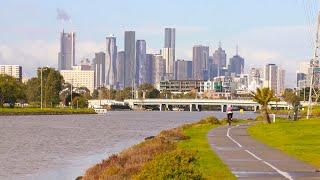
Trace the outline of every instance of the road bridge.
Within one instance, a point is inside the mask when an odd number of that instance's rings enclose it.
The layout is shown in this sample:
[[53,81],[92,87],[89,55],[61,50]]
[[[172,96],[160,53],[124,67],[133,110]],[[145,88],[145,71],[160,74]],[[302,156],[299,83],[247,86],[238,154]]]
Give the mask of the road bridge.
[[[254,111],[258,110],[261,106],[259,104],[251,100],[234,100],[214,99],[128,99],[123,101],[128,104],[131,108],[146,106],[159,106],[160,111],[162,111],[164,106],[168,108],[170,105],[173,106],[189,106],[190,111],[192,111],[194,106],[197,110],[199,110],[199,106],[220,106],[222,111],[224,110],[227,105],[231,105],[237,107],[252,107]],[[285,109],[289,108],[289,106],[287,102],[282,101],[280,102],[270,102],[269,105],[271,107],[285,108]]]

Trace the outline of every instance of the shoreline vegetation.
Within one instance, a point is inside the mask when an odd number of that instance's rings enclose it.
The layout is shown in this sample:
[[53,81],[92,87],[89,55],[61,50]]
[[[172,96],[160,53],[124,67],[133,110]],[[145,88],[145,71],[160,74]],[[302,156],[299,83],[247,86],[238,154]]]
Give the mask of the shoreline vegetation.
[[276,123],[272,124],[268,124],[258,123],[248,128],[248,132],[252,137],[265,144],[271,147],[275,148],[284,152],[291,156],[308,163],[319,169],[320,169],[320,133],[319,129],[320,125],[320,118],[305,119],[301,119],[296,121],[289,120],[284,118],[277,118]]
[[229,169],[219,158],[211,148],[208,142],[207,137],[208,132],[222,124],[226,124],[225,120],[220,121],[214,117],[207,117],[196,123],[187,124],[177,128],[162,131],[156,137],[148,137],[144,141],[106,159],[87,170],[83,176],[79,176],[77,179],[87,180],[100,179],[174,179],[236,179]]
[[42,108],[44,109],[38,108],[0,108],[0,116],[8,116],[27,115],[62,115],[81,114],[96,114],[94,110],[93,109],[83,108],[79,109],[75,108],[74,109],[68,108]]

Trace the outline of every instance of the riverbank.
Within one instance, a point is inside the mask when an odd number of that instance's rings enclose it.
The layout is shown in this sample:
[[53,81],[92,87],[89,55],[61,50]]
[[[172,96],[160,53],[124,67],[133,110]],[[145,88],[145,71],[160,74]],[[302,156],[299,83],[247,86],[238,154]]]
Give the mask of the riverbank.
[[266,144],[271,147],[278,149],[296,158],[309,163],[316,167],[320,169],[320,133],[319,129],[320,125],[320,118],[315,118],[313,119],[303,119],[296,121],[290,121],[286,119],[277,119],[276,124],[264,124],[260,123],[250,127],[248,130],[249,134],[258,140]]
[[159,179],[177,178],[178,179],[210,179],[214,178],[223,179],[236,179],[235,177],[228,168],[217,156],[211,148],[207,140],[207,134],[210,130],[225,122],[212,117],[202,119],[199,123],[188,124],[181,127],[163,131],[155,137],[152,137],[118,154],[111,156],[107,159],[87,170],[82,179],[148,179],[156,177]]
[[92,109],[85,108],[83,109],[59,108],[42,108],[44,109],[38,108],[0,108],[0,116],[10,116],[29,115],[58,115],[85,114],[95,114],[95,111]]

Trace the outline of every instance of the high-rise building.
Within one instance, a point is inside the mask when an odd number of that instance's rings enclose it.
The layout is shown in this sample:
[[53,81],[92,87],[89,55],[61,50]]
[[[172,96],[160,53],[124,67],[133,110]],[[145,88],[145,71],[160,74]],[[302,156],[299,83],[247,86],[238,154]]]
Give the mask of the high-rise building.
[[277,95],[282,95],[284,93],[285,89],[285,70],[280,67],[278,67],[278,73],[277,78],[278,76],[277,83],[278,83],[277,86]]
[[193,62],[192,66],[193,70],[193,79],[196,80],[205,80],[206,74],[208,71],[208,65],[209,51],[209,47],[207,46],[197,45],[193,47]]
[[176,68],[175,73],[176,71],[176,79],[179,80],[186,80],[190,79],[190,76],[188,74],[188,69],[192,63],[191,61],[182,60],[178,60],[174,63],[176,63],[175,68]]
[[80,62],[81,69],[86,70],[91,70],[91,64],[89,58],[83,58]]
[[125,76],[125,52],[123,51],[119,51],[117,57],[117,85],[118,87],[116,88],[122,89],[124,88]]
[[276,94],[278,90],[278,66],[277,66],[274,64],[267,64],[264,69],[264,78],[263,87],[266,87],[272,89]]
[[135,79],[135,74],[136,70],[135,63],[135,40],[135,31],[125,31],[125,36],[124,41],[125,51],[124,49],[125,54],[124,73],[124,87],[132,87]]
[[220,69],[227,66],[226,60],[227,56],[225,50],[222,49],[221,44],[220,42],[219,47],[213,54],[213,64],[217,65],[219,69]]
[[161,54],[156,54],[154,55],[153,70],[153,82],[154,84],[158,84],[164,79],[165,73],[166,72],[165,69],[165,58],[164,60]]
[[112,86],[112,88],[116,85],[117,79],[116,81],[117,71],[116,63],[117,59],[117,52],[116,37],[112,36],[106,38],[106,76],[105,81],[106,79],[106,85],[111,88]]
[[70,70],[61,70],[60,72],[66,82],[71,84],[75,87],[84,87],[88,88],[91,93],[93,92],[94,88],[94,71],[92,70],[81,70],[81,66],[77,67],[78,66],[73,66],[74,69]]
[[146,81],[147,81],[146,83],[152,84],[153,82],[153,65],[155,57],[154,54],[147,54],[146,57],[146,68],[145,66],[146,72]]
[[167,79],[174,79],[175,74],[174,70],[175,70],[175,33],[175,28],[165,28],[165,42],[164,47],[162,51],[162,55],[166,62],[166,75]]
[[92,66],[93,71],[94,69],[95,79],[95,87],[98,88],[103,87],[105,84],[105,53],[103,52],[98,52],[100,53],[95,53],[95,58],[93,59]]
[[244,59],[237,54],[238,55],[233,56],[230,60],[229,66],[230,70],[229,68],[230,73],[234,73],[237,77],[238,76],[243,73],[244,73]]
[[140,85],[148,82],[147,77],[147,65],[146,48],[146,41],[144,40],[137,40],[136,45],[136,65],[135,82],[135,86],[137,87]]
[[[306,81],[307,79],[307,74],[303,73],[297,72],[297,77],[296,81],[297,83],[297,87],[302,87],[300,85],[302,81]],[[304,87],[306,83],[303,83]]]
[[60,41],[60,51],[58,55],[58,70],[70,70],[73,68],[71,67],[75,65],[75,33],[73,32],[69,33],[65,33],[64,30],[61,34]]
[[22,67],[18,65],[0,65],[0,75],[3,74],[11,76],[20,80],[22,80]]
[[251,68],[249,72],[248,86],[248,90],[251,91],[256,91],[256,89],[261,87],[262,84],[261,79],[261,75],[259,69],[255,68]]

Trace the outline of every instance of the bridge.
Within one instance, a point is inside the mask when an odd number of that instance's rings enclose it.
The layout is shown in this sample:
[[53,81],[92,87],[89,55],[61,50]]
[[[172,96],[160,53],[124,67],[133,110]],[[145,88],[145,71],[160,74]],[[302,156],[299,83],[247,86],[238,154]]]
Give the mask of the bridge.
[[[128,99],[123,101],[130,106],[132,108],[146,106],[158,106],[160,111],[162,111],[164,105],[167,109],[170,105],[173,106],[189,106],[190,111],[193,111],[193,106],[197,110],[199,110],[199,106],[220,106],[222,111],[224,110],[227,105],[231,105],[237,107],[252,107],[254,111],[255,111],[260,108],[259,104],[251,100],[233,100],[213,99]],[[269,105],[271,107],[275,107],[287,109],[289,106],[287,102],[282,101],[280,102],[270,102]]]

